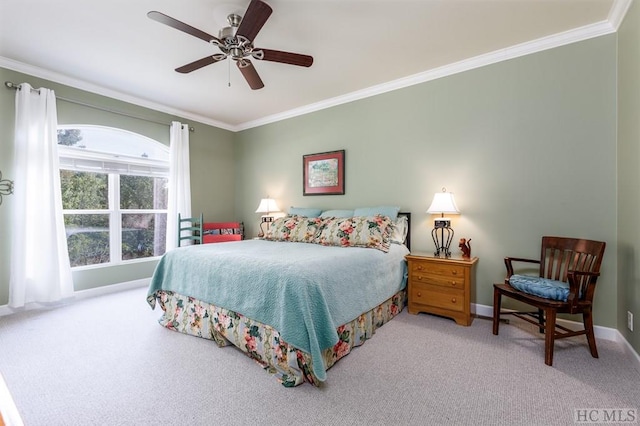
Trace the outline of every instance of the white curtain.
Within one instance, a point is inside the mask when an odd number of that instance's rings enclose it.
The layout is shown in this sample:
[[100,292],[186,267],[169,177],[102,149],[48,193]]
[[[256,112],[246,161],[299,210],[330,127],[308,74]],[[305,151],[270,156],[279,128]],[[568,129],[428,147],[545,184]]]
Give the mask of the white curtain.
[[51,303],[73,296],[73,286],[62,209],[57,146],[57,115],[55,93],[51,90],[42,88],[35,91],[29,84],[22,83],[16,94],[16,113],[14,147],[14,162],[15,180],[12,223],[11,267],[10,278],[9,307],[18,308],[30,303]]
[[179,212],[184,217],[191,217],[190,163],[189,162],[189,133],[188,126],[175,121],[171,123],[170,134],[170,165],[168,195],[168,206],[166,252],[177,247],[178,231],[178,225],[177,220]]

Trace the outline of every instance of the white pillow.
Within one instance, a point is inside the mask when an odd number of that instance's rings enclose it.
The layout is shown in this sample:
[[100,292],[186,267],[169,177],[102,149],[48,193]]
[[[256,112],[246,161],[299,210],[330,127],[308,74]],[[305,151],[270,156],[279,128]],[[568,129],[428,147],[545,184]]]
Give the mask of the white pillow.
[[408,218],[405,216],[399,216],[394,222],[393,230],[390,236],[390,242],[398,244],[404,244],[408,233]]

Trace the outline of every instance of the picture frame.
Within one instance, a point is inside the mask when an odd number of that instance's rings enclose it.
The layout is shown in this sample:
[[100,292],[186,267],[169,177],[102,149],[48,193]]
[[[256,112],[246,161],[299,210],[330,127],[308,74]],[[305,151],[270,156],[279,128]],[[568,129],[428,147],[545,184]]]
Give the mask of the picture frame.
[[328,152],[303,155],[303,195],[345,195],[345,150],[339,150]]

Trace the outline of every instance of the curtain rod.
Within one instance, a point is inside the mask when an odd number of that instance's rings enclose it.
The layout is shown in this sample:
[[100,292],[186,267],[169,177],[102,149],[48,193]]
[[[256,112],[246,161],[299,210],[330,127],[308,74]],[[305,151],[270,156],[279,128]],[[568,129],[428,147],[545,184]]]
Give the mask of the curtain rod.
[[[72,99],[61,97],[56,95],[56,99],[67,102],[83,106],[123,116],[153,123],[167,126],[171,125],[164,122],[157,121],[140,116],[122,112],[115,110],[102,107],[90,104]],[[5,81],[5,86],[9,89],[20,90],[20,85],[9,81]],[[189,131],[194,133],[194,128],[189,125]],[[38,91],[38,89],[31,89],[34,91]]]

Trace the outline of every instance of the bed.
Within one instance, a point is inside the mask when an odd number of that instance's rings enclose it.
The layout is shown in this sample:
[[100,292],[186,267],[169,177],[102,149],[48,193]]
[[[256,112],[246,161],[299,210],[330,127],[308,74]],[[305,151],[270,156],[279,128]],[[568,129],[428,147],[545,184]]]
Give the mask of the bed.
[[213,340],[220,346],[234,345],[255,360],[285,386],[292,387],[306,382],[318,386],[327,379],[327,371],[341,358],[373,336],[375,330],[393,318],[404,308],[406,296],[406,261],[410,213],[400,213],[397,219],[381,215],[345,217],[324,217],[288,216],[274,221],[266,238],[182,247],[166,253],[160,261],[153,275],[146,300],[153,309],[158,304],[163,311],[159,324],[176,331]]

